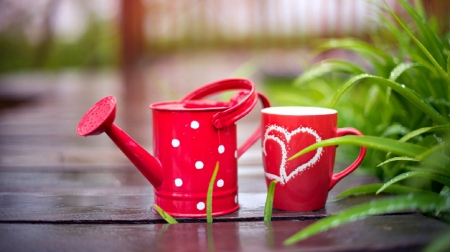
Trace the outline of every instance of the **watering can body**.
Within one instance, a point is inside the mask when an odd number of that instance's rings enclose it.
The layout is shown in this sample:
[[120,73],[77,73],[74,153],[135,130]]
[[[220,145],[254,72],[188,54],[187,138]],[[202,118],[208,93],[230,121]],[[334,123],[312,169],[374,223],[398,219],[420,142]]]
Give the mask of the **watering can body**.
[[153,111],[153,144],[155,157],[160,161],[163,168],[163,180],[161,186],[155,190],[155,203],[170,214],[177,215],[181,211],[189,213],[189,217],[200,217],[205,216],[206,200],[208,188],[216,163],[219,162],[219,168],[213,188],[214,210],[215,215],[227,214],[238,209],[237,164],[237,153],[236,125],[233,124],[217,130],[211,123],[214,115],[226,108],[184,108],[182,104],[172,103],[159,103],[150,105]]
[[[206,201],[208,189],[216,164],[220,164],[213,187],[212,202],[212,215],[216,216],[230,213],[238,210],[237,161],[238,157],[257,141],[260,135],[259,127],[239,148],[237,144],[236,122],[251,111],[259,98],[265,108],[271,105],[265,96],[255,91],[252,83],[244,79],[228,79],[206,85],[192,92],[179,101],[171,101],[154,103],[149,106],[152,111],[153,135],[153,144],[154,156],[147,152],[129,136],[113,123],[115,110],[115,98],[107,97],[101,100],[87,112],[78,125],[77,133],[82,136],[98,134],[104,132],[109,136],[129,159],[154,186],[155,204],[171,215],[181,217],[190,217],[194,218],[206,216]],[[235,96],[228,102],[202,100],[204,97],[224,91],[233,89],[243,90]]]

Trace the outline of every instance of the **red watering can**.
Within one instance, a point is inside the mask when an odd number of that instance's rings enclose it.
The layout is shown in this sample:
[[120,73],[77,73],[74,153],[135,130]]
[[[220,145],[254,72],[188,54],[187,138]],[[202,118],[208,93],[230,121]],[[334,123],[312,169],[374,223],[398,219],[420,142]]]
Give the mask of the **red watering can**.
[[[81,136],[96,135],[105,132],[148,180],[153,185],[155,194],[155,203],[171,215],[182,217],[205,217],[207,191],[216,163],[219,162],[219,170],[214,182],[212,206],[212,215],[216,216],[234,212],[239,208],[237,194],[237,160],[260,136],[260,127],[238,148],[237,144],[236,121],[249,113],[255,106],[259,97],[264,107],[270,107],[268,99],[260,93],[255,91],[253,83],[245,79],[227,79],[208,84],[192,92],[179,101],[170,101],[154,103],[149,106],[152,110],[154,157],[150,154],[128,135],[113,123],[115,118],[116,100],[113,96],[106,97],[97,102],[83,117],[80,121],[77,128],[77,134]],[[208,96],[230,90],[241,90],[229,102],[200,100]]]

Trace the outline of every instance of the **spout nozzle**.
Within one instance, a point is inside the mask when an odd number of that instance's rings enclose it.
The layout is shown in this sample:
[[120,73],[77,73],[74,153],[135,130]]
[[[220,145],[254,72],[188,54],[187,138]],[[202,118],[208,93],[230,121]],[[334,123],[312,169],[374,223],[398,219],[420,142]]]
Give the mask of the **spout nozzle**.
[[82,136],[97,135],[102,133],[106,131],[113,123],[115,118],[116,108],[116,98],[113,96],[107,96],[99,101],[90,108],[82,118],[79,123],[76,131],[78,135]]
[[111,139],[149,181],[153,186],[158,187],[161,185],[163,176],[160,162],[146,151],[136,142],[116,125],[114,123],[116,108],[116,98],[113,96],[107,96],[99,101],[88,110],[79,123],[76,131],[78,135],[83,136],[97,135],[105,132]]

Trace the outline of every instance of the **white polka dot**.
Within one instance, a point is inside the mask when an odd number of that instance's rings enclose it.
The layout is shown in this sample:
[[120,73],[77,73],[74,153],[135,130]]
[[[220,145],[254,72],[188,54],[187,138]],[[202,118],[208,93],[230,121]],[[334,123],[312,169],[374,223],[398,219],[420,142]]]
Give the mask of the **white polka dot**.
[[196,169],[201,169],[205,166],[204,165],[202,161],[197,161],[195,164]]
[[217,181],[217,186],[219,187],[223,187],[224,183],[224,180],[221,179]]
[[198,122],[194,120],[194,121],[191,122],[190,127],[193,129],[198,129],[200,125],[199,124]]
[[221,154],[224,153],[225,149],[226,148],[222,145],[221,144],[218,148],[218,152]]
[[204,210],[205,208],[205,203],[203,202],[199,202],[197,205],[197,209],[200,210]]
[[180,145],[180,141],[177,139],[173,139],[172,142],[172,146],[174,147],[178,147]]
[[176,179],[175,180],[175,185],[178,187],[182,186],[183,182],[182,179],[178,178]]

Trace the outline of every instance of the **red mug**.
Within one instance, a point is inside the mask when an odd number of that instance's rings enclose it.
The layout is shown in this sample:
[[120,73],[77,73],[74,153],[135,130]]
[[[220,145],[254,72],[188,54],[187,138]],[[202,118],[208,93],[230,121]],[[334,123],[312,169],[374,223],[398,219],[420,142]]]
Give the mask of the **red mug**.
[[277,181],[274,197],[273,207],[280,210],[291,211],[311,211],[324,208],[329,191],[333,188],[336,183],[356,169],[362,161],[366,152],[366,148],[362,147],[356,160],[348,167],[337,174],[333,173],[336,146],[322,147],[291,160],[287,160],[298,152],[314,143],[324,140],[345,135],[363,135],[355,128],[337,128],[337,111],[332,109],[313,107],[297,107],[272,107],[262,109],[262,142],[263,162],[267,186],[273,179]]
[[[219,168],[214,185],[212,199],[212,215],[216,216],[230,213],[238,209],[237,166],[237,158],[243,154],[260,136],[260,127],[238,148],[237,145],[236,122],[251,111],[260,98],[264,108],[270,106],[269,102],[265,96],[255,90],[253,83],[245,79],[227,79],[205,85],[187,95],[179,101],[169,101],[150,104],[152,112],[154,155],[151,155],[113,123],[115,115],[115,98],[111,96],[105,98],[96,103],[82,118],[77,129],[77,133],[82,136],[94,135],[105,132],[148,180],[154,186],[155,203],[164,210],[171,215],[181,217],[205,217],[208,186],[217,162],[219,162]],[[241,90],[229,102],[205,100],[203,98],[228,90]]]

